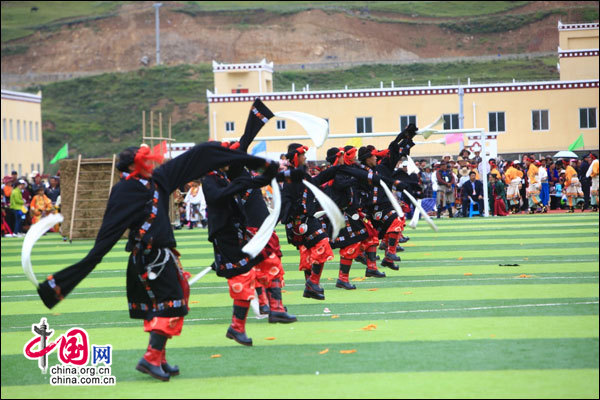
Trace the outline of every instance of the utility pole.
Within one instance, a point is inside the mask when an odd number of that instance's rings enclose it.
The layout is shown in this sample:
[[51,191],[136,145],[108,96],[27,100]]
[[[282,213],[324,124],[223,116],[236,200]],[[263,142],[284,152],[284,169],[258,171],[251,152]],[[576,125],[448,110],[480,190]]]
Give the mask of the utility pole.
[[156,42],[156,65],[160,65],[160,40],[159,36],[160,30],[160,26],[159,9],[162,5],[162,3],[154,3],[153,6],[155,9],[155,20]]

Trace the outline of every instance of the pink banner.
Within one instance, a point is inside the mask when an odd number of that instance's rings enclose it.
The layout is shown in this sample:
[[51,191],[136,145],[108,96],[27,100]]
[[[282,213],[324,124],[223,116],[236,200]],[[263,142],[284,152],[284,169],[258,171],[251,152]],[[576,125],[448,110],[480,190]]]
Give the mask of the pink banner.
[[455,133],[457,134],[449,134],[445,135],[445,144],[448,145],[454,143],[463,141],[463,134],[459,133]]

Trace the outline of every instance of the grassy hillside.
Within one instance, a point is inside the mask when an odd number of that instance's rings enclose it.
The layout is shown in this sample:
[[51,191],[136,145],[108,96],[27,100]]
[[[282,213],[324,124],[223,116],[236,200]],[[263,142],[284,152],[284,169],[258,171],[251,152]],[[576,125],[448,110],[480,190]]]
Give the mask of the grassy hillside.
[[[66,141],[74,153],[81,153],[86,157],[108,156],[128,146],[139,143],[141,139],[141,110],[163,112],[165,133],[167,116],[172,115],[174,119],[172,128],[173,136],[180,142],[188,141],[199,142],[207,140],[208,132],[206,90],[214,88],[212,68],[207,65],[181,65],[173,67],[155,67],[124,73],[112,73],[31,87],[31,91],[43,90],[43,102],[42,113],[44,132],[45,165],[52,169],[48,162]],[[278,72],[274,74],[274,86],[276,91],[289,91],[293,82],[298,90],[309,83],[311,90],[332,89],[342,89],[346,84],[351,88],[379,87],[382,80],[387,88],[392,80],[396,86],[427,85],[429,80],[434,84],[455,84],[459,80],[466,83],[468,77],[475,83],[520,80],[549,80],[558,79],[555,56],[528,60],[500,60],[482,63],[468,62],[433,64],[386,65],[363,66],[344,70],[316,71],[294,71]]]
[[36,31],[51,30],[65,25],[87,21],[114,15],[120,2],[114,1],[51,1],[47,2],[25,1],[13,2],[3,1],[1,23],[2,43],[30,35]]

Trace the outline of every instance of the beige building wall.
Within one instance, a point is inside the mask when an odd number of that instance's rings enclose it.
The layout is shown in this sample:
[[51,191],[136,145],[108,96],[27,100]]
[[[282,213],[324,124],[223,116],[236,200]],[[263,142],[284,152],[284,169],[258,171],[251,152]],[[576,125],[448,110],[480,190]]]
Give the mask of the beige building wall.
[[[583,132],[586,149],[598,149],[598,127],[585,129],[580,128],[580,108],[598,110],[598,80],[570,82],[537,82],[513,84],[483,85],[473,85],[465,87],[464,104],[464,128],[482,128],[489,132],[489,112],[503,112],[505,117],[505,131],[498,133],[498,153],[541,152],[564,150]],[[312,92],[280,93],[264,94],[260,96],[272,111],[300,111],[315,115],[329,120],[331,135],[356,133],[356,117],[372,117],[373,132],[390,132],[388,137],[361,139],[363,145],[372,144],[379,148],[386,148],[391,138],[400,131],[400,116],[416,115],[417,126],[423,127],[434,121],[442,114],[459,114],[458,87],[429,87],[419,88],[374,89],[369,91]],[[209,96],[209,109],[211,116],[211,138],[218,141],[227,138],[238,138],[242,135],[251,104],[256,94],[245,95]],[[279,141],[267,141],[267,152],[285,152],[288,144],[295,141],[310,144],[308,139],[300,140],[293,137],[307,136],[299,125],[291,121],[286,121],[286,130],[277,130],[276,117],[261,130],[255,141],[263,137],[283,136],[290,139]],[[425,156],[438,156],[447,152],[457,155],[459,148],[459,142],[447,146],[443,144],[420,144],[413,149],[414,154]],[[533,130],[532,115],[533,110],[548,110],[549,129]],[[317,159],[324,159],[328,147],[346,145],[351,139],[328,139],[325,144],[317,153]],[[318,96],[323,98],[287,100],[288,96]],[[235,131],[225,132],[226,122],[234,122]],[[441,138],[435,135],[426,141],[418,135],[415,140],[428,142]],[[452,94],[430,94],[446,90]],[[425,94],[398,95],[404,93],[418,92]],[[354,96],[337,99],[337,95]],[[356,134],[357,139],[365,135]]]
[[263,59],[260,63],[250,64],[221,64],[213,61],[214,85],[219,94],[236,93],[242,92],[245,93],[257,93],[272,92],[273,88],[272,83],[273,63],[268,63]]
[[1,117],[2,121],[1,132],[1,165],[3,176],[10,175],[12,170],[16,170],[20,176],[28,175],[33,171],[43,172],[44,168],[43,161],[43,142],[41,112],[41,104],[42,96],[40,91],[35,95],[25,93],[1,90]]
[[[497,153],[552,152],[566,149],[580,134],[584,135],[585,149],[594,150],[599,148],[597,115],[599,102],[598,59],[598,24],[559,24],[559,40],[564,49],[559,48],[561,81],[547,82],[525,82],[463,86],[464,129],[477,128],[490,132],[489,119],[491,113],[504,113],[505,130],[497,133]],[[351,134],[353,138],[329,139],[316,153],[317,160],[324,160],[327,148],[343,146],[350,143],[356,146],[371,144],[380,149],[386,148],[389,142],[401,129],[400,116],[415,116],[417,126],[422,128],[434,121],[442,114],[459,114],[459,86],[414,87],[349,90],[284,92],[273,93],[267,90],[245,93],[232,93],[231,89],[246,82],[239,72],[221,72],[215,73],[215,94],[208,91],[210,136],[211,140],[237,139],[242,135],[252,101],[259,96],[272,111],[300,111],[328,119],[330,135]],[[296,142],[311,145],[306,133],[297,123],[287,120],[284,130],[276,117],[262,129],[255,142],[266,137],[277,137],[284,140],[267,141],[267,152],[273,154],[286,152],[289,143]],[[433,142],[441,137],[435,135],[427,140],[418,135],[415,139],[419,144],[410,152],[416,156],[433,157],[446,153],[457,154],[461,143],[447,145]],[[373,133],[389,133],[383,137],[367,137],[357,133],[357,118],[371,118]],[[533,128],[533,115],[547,114],[548,125],[538,129]],[[595,114],[595,121],[593,127],[581,127],[580,114]],[[234,64],[228,64],[230,70],[248,70],[248,64],[242,64],[236,69]],[[595,46],[595,50],[585,50],[585,46]]]
[[558,26],[559,36],[559,42],[558,51],[560,71],[560,79],[564,80],[599,79],[599,23],[573,24],[563,24],[559,22]]

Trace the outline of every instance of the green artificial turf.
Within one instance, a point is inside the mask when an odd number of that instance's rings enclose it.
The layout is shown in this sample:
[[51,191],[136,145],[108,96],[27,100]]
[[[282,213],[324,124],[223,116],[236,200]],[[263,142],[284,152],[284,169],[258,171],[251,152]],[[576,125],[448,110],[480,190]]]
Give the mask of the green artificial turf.
[[[167,383],[157,382],[133,369],[148,343],[139,321],[128,319],[125,294],[125,272],[127,256],[120,241],[99,266],[63,301],[52,310],[46,310],[22,272],[20,258],[22,238],[2,238],[1,322],[2,397],[30,398],[135,398],[140,397],[177,398],[317,398],[598,398],[598,215],[590,214],[513,216],[503,218],[438,220],[439,232],[432,232],[426,224],[405,232],[412,239],[404,245],[399,272],[384,268],[386,279],[365,278],[363,264],[354,263],[350,275],[358,289],[350,292],[335,288],[339,257],[326,265],[322,278],[326,301],[302,298],[303,274],[297,270],[298,254],[286,241],[281,225],[277,229],[282,242],[286,272],[283,300],[299,321],[293,324],[272,324],[249,313],[246,333],[255,340],[252,348],[243,347],[224,337],[231,318],[231,302],[225,280],[210,273],[191,287],[191,308],[181,336],[169,341],[169,361],[180,366],[182,373]],[[117,380],[116,386],[52,386],[35,361],[23,357],[23,345],[32,338],[31,325],[36,324],[45,317],[57,337],[73,327],[85,328],[92,344],[113,346],[112,374]],[[47,234],[36,244],[31,257],[39,279],[84,257],[94,241],[63,242],[59,235]],[[213,260],[205,229],[175,231],[183,264],[193,275],[203,270]],[[55,352],[48,357],[50,366],[59,363]]]

